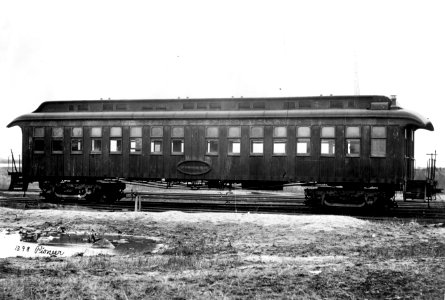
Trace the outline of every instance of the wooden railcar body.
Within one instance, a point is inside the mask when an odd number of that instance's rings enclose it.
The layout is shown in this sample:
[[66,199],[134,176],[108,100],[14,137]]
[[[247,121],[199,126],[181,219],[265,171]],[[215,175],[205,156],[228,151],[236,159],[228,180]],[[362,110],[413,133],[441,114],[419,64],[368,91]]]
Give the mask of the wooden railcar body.
[[[432,122],[415,113],[402,109],[395,104],[395,100],[380,96],[321,96],[320,97],[270,98],[141,100],[69,101],[44,102],[35,112],[19,117],[7,126],[20,125],[23,135],[23,174],[27,181],[94,180],[121,178],[132,180],[203,181],[225,183],[239,182],[247,185],[278,184],[294,182],[363,187],[380,187],[393,190],[399,189],[414,176],[414,132],[418,129],[433,130]],[[383,150],[376,155],[373,145],[374,128],[384,132],[379,141],[375,141]],[[92,152],[93,139],[101,139],[101,151]],[[307,153],[302,153],[298,149],[300,141],[306,142]],[[92,128],[102,128],[100,137],[92,137]],[[119,150],[111,149],[111,140],[120,140]],[[73,150],[73,139],[81,142],[81,148]],[[82,131],[81,136],[73,137],[73,127]],[[298,136],[300,127],[306,127],[305,137]],[[135,133],[141,146],[134,151]],[[58,140],[58,151],[54,151],[54,140]],[[352,146],[357,148],[354,153],[350,153]],[[54,128],[59,130],[54,137]],[[40,133],[36,138],[36,127]],[[354,134],[348,137],[350,129]],[[233,142],[237,148],[233,152]]]

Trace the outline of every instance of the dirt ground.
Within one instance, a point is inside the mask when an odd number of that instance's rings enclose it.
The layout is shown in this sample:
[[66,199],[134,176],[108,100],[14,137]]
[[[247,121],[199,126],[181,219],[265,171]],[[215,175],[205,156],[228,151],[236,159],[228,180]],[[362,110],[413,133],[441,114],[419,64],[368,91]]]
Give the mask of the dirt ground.
[[297,216],[242,213],[185,213],[174,211],[161,213],[105,212],[48,209],[44,210],[23,210],[0,208],[0,231],[51,231],[94,232],[99,235],[107,233],[147,236],[157,239],[161,246],[155,253],[135,252],[127,255],[26,258],[20,257],[0,259],[0,299],[269,299],[273,298],[286,299],[443,299],[445,294],[445,228],[443,224],[423,225],[414,222],[372,222],[344,216],[322,215],[301,215]]

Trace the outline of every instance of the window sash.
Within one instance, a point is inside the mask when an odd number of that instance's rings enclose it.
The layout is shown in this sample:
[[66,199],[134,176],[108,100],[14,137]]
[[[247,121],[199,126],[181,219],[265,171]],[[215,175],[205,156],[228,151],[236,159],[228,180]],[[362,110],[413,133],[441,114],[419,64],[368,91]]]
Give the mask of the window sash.
[[63,140],[61,139],[53,139],[51,142],[51,149],[52,153],[63,153]]
[[142,151],[142,138],[138,137],[134,137],[136,138],[130,138],[130,153],[141,153]]
[[374,157],[386,157],[386,139],[371,139],[371,156]]
[[261,140],[251,140],[251,142],[250,153],[254,155],[262,155],[264,152],[264,142]]
[[71,152],[73,153],[77,153],[82,152],[83,148],[83,141],[82,139],[74,138],[72,139],[71,140]]
[[207,140],[207,154],[218,154],[219,148],[219,141],[217,140]]
[[240,140],[229,140],[228,143],[228,153],[232,155],[239,155],[241,150],[241,144]]
[[92,141],[91,146],[92,144],[91,151],[93,153],[101,153],[102,151],[102,140],[100,139],[92,139]]
[[335,139],[322,139],[321,142],[321,155],[324,156],[334,156],[335,154]]
[[33,144],[33,151],[36,153],[44,153],[45,149],[45,144],[44,139],[34,139]]
[[110,153],[121,153],[122,151],[122,139],[110,139]]
[[310,154],[310,139],[302,138],[298,138],[297,141],[297,155],[304,156],[306,156]]
[[150,145],[150,152],[153,154],[162,154],[162,148],[163,142],[160,140],[152,140]]
[[348,139],[347,138],[346,143],[347,156],[352,157],[359,157],[360,155],[360,148],[361,140],[359,139]]
[[286,146],[287,142],[286,141],[278,140],[273,142],[273,154],[276,155],[286,155]]
[[182,140],[172,140],[171,143],[171,153],[174,154],[183,154],[184,152],[184,141]]

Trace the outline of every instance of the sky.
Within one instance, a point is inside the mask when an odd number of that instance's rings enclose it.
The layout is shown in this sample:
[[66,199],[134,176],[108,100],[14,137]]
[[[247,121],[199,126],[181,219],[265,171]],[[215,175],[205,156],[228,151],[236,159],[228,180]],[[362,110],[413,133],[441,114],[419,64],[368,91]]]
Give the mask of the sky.
[[445,41],[443,37],[445,1],[319,1],[233,1],[229,0],[183,1],[100,1],[48,1],[0,0],[0,158],[7,158],[11,149],[17,154],[21,152],[21,130],[17,127],[6,129],[7,124],[20,115],[32,112],[44,101],[63,100],[180,98],[261,97],[340,95],[396,95],[399,106],[419,113],[432,121],[436,131],[420,130],[416,132],[416,166],[425,166],[428,158],[427,154],[438,151],[437,164],[445,168],[445,87]]

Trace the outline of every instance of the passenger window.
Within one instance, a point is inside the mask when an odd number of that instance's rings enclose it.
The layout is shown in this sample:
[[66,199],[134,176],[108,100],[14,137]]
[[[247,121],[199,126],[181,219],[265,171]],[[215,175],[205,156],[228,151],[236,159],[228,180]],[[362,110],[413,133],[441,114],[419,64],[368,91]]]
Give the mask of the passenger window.
[[71,129],[71,153],[76,154],[82,153],[83,147],[83,128],[81,127],[75,127]]
[[33,149],[34,153],[44,153],[45,147],[44,138],[45,132],[44,127],[34,127],[33,132]]
[[52,128],[52,134],[51,147],[52,153],[57,154],[62,154],[63,152],[63,128],[61,127],[56,127]]
[[152,154],[162,154],[162,140],[152,140],[150,150]]
[[228,154],[231,155],[240,155],[241,146],[241,142],[239,138],[241,137],[241,127],[237,126],[238,127],[228,127]]
[[371,156],[374,157],[386,157],[386,145],[387,131],[386,127],[380,126],[376,126],[371,128]]
[[254,126],[250,128],[250,139],[251,137],[250,145],[250,154],[253,155],[262,155],[264,151],[264,142],[262,139],[264,136],[264,127],[260,126]]
[[261,155],[263,154],[264,144],[262,140],[251,140],[251,144],[250,153],[253,155]]
[[115,154],[117,154],[122,153],[122,128],[120,127],[111,127],[110,132],[110,153]]
[[102,150],[102,143],[101,145],[102,140],[100,139],[92,139],[92,147],[91,152],[94,154],[100,154]]
[[273,145],[273,154],[276,155],[285,155],[286,153],[286,141],[274,140]]
[[297,127],[297,156],[306,156],[310,155],[310,142],[311,132],[310,127]]
[[91,130],[91,146],[92,144],[91,153],[94,154],[100,154],[102,151],[102,128],[100,127],[92,127]]
[[219,128],[215,126],[209,126],[211,127],[206,127],[206,146],[207,144],[206,150],[206,154],[213,155],[217,155],[219,150],[219,140],[217,139],[219,136]]
[[180,155],[184,154],[184,141],[181,139],[173,139],[171,145],[172,143],[172,154],[175,155]]
[[321,130],[321,155],[324,156],[334,156],[335,154],[335,127],[331,126],[333,127],[322,127]]
[[274,127],[273,132],[273,138],[274,136],[273,145],[273,154],[276,155],[285,155],[286,153],[286,149],[287,139],[286,141],[287,135],[287,127],[281,126],[277,127]]
[[241,148],[241,144],[240,140],[236,139],[232,139],[228,141],[228,154],[231,155],[239,155],[240,153]]
[[207,149],[206,154],[211,154],[215,155],[218,154],[219,145],[218,140],[210,139],[208,139],[207,142]]
[[140,154],[142,151],[142,127],[131,127],[130,130],[130,153],[135,154]]
[[360,152],[361,136],[360,127],[346,127],[346,155],[350,157],[358,157],[360,156]]
[[184,154],[184,127],[172,127],[171,132],[172,137],[171,144],[171,154],[176,155],[180,155]]
[[44,153],[44,140],[42,139],[34,139],[34,152],[37,153]]

